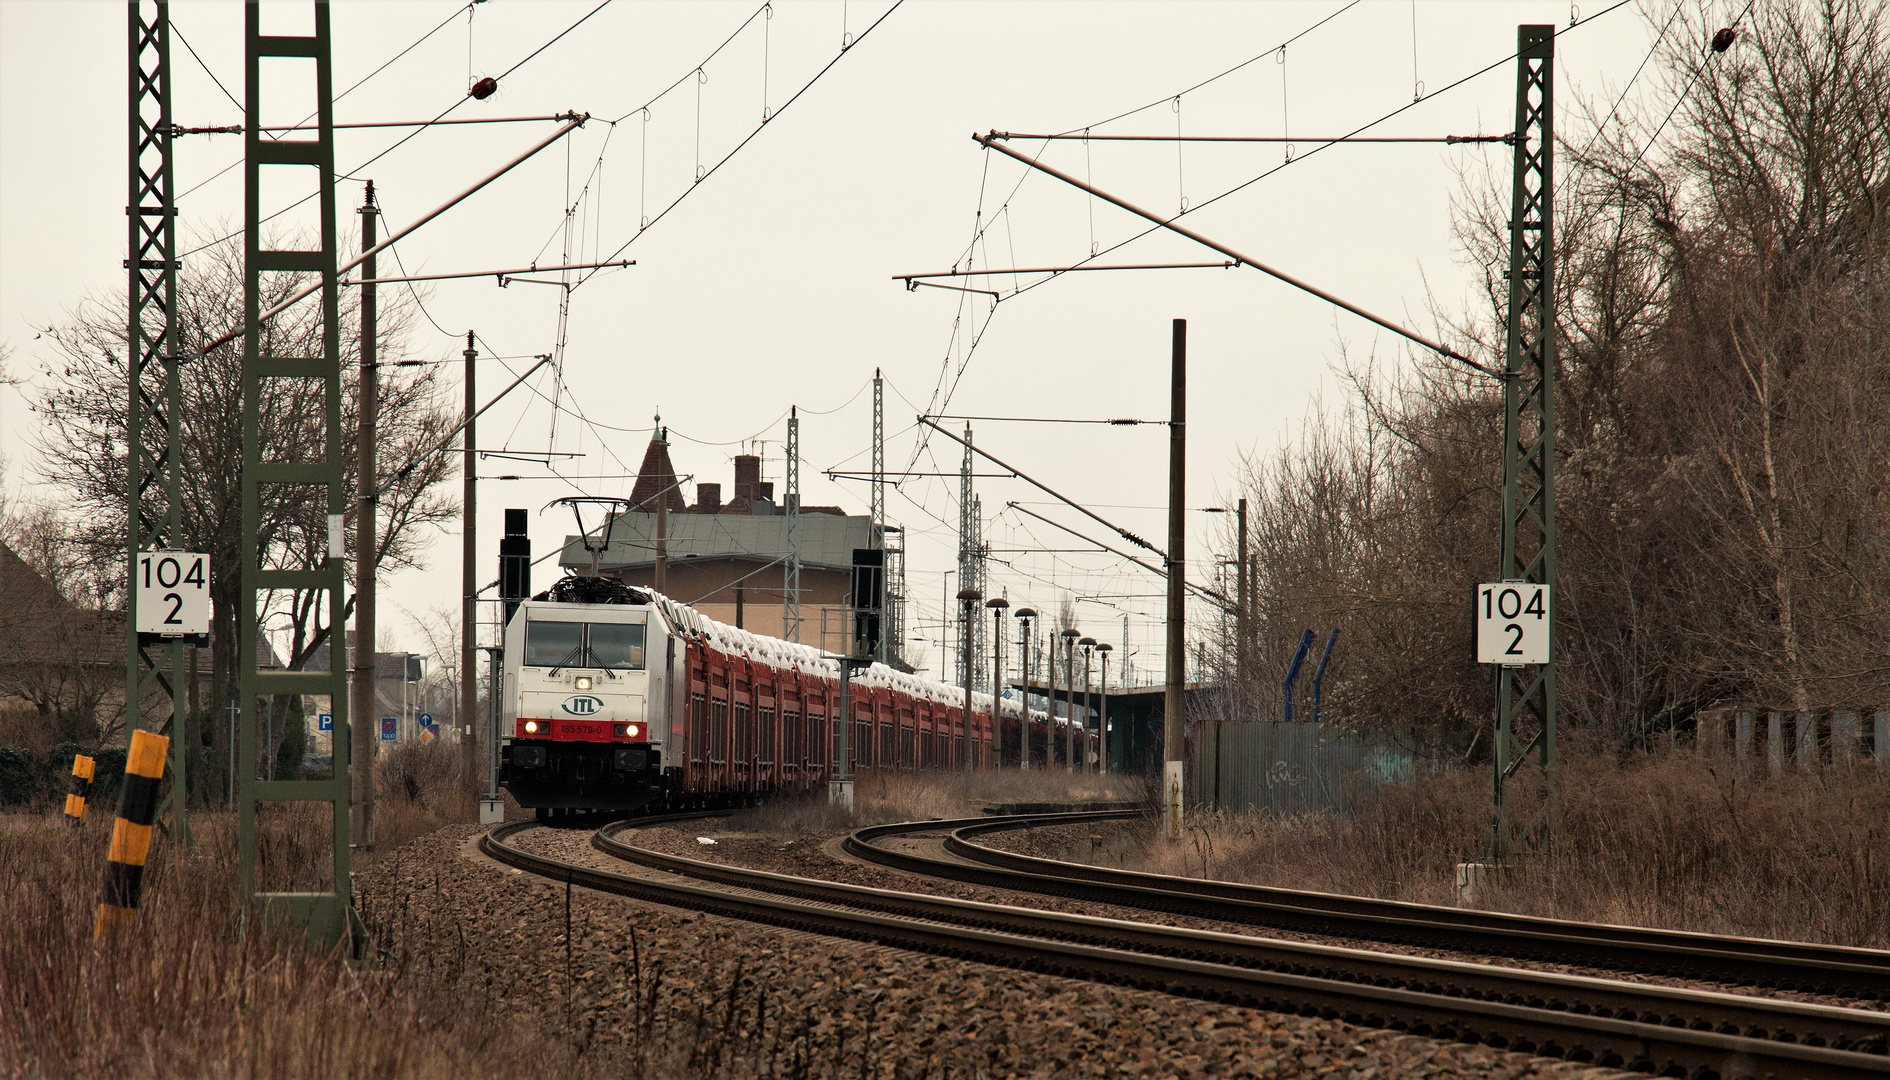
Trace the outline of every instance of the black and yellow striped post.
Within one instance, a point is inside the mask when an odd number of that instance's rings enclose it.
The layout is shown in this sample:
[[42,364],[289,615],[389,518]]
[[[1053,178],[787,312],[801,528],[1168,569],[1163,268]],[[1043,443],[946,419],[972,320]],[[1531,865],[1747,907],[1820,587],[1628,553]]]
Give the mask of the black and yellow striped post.
[[74,826],[83,825],[86,815],[88,794],[95,775],[95,759],[84,755],[75,755],[71,773],[70,789],[66,799],[64,813]]
[[101,939],[131,924],[138,904],[142,875],[148,852],[152,827],[158,801],[157,790],[163,775],[169,739],[141,729],[132,734],[123,785],[121,789],[94,936]]

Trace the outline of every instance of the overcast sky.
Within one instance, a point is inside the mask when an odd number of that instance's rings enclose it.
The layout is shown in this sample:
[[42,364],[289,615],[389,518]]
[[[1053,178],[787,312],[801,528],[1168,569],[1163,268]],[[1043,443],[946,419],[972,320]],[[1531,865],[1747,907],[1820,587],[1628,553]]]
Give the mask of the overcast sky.
[[[1070,274],[996,305],[982,295],[903,287],[892,275],[961,267],[979,223],[978,267],[1064,266],[1143,231],[1138,219],[972,143],[972,131],[1294,136],[1297,155],[1426,95],[1373,134],[1439,136],[1509,129],[1515,64],[1429,97],[1514,51],[1518,23],[1558,24],[1558,121],[1576,135],[1581,95],[1611,101],[1644,59],[1655,31],[1638,3],[1569,28],[1577,7],[1555,2],[988,3],[907,0],[714,174],[695,181],[889,9],[887,0],[755,4],[615,2],[505,78],[496,97],[458,104],[453,119],[589,112],[595,120],[400,244],[382,275],[553,265],[566,257],[565,207],[575,205],[569,259],[636,258],[637,267],[600,274],[571,292],[560,392],[543,373],[481,419],[481,446],[579,454],[554,465],[490,459],[479,497],[483,580],[493,576],[503,508],[528,507],[539,553],[570,530],[568,511],[539,509],[564,494],[625,495],[659,409],[681,472],[731,485],[733,455],[755,439],[778,486],[787,406],[803,408],[803,501],[866,509],[866,485],[824,478],[827,468],[867,468],[872,370],[886,373],[889,468],[913,460],[915,415],[951,388],[948,413],[1093,418],[1166,416],[1170,319],[1190,320],[1189,500],[1197,508],[1226,501],[1242,457],[1288,444],[1311,409],[1344,402],[1333,368],[1341,347],[1403,363],[1403,344],[1371,325],[1249,269]],[[82,297],[122,289],[125,234],[125,10],[122,4],[0,0],[0,336],[33,386],[0,390],[0,443],[13,493],[35,482],[29,395],[40,390],[38,333]],[[1459,170],[1508,169],[1506,148],[1353,145],[1324,148],[1185,218],[1192,228],[1379,313],[1428,331],[1427,292],[1449,308],[1467,305],[1486,268],[1464,264],[1448,235]],[[464,97],[469,77],[503,73],[594,8],[596,2],[413,2],[334,5],[335,84],[348,88],[444,22],[444,27],[337,103],[340,122],[429,119]],[[1089,532],[1092,528],[1020,481],[979,481],[995,556],[993,585],[1042,608],[1074,594],[1084,631],[1120,644],[1126,612],[1138,667],[1159,671],[1160,581],[1109,556],[1011,552],[1081,545],[1003,506],[1011,499]],[[978,423],[978,444],[1134,531],[1163,535],[1166,429]],[[337,168],[377,183],[388,228],[409,222],[551,133],[549,123],[432,127],[367,165],[409,130],[340,131]],[[1159,213],[1198,205],[1284,163],[1282,145],[1061,142],[1041,159]],[[486,279],[432,284],[414,344],[424,357],[456,360],[467,329],[507,359],[484,362],[478,385],[488,395],[559,341],[559,288]],[[183,125],[240,124],[242,92],[242,6],[174,2],[174,110]],[[957,482],[917,477],[889,497],[889,517],[909,530],[914,662],[937,669],[942,573],[954,567]],[[174,158],[185,252],[241,226],[240,136],[180,138]],[[401,647],[421,644],[406,616],[453,606],[459,586],[458,530],[432,538],[428,568],[392,577],[381,626]],[[1211,261],[1215,254],[1169,234],[1132,242],[1099,262]],[[308,101],[286,81],[264,122],[299,121]],[[268,4],[265,31],[298,32],[305,4]],[[915,470],[955,471],[957,448],[935,436]],[[1221,518],[1190,514],[1190,555],[1202,555]],[[1629,98],[1659,104],[1671,91],[1650,67]],[[339,205],[358,206],[362,184],[341,181]],[[1257,56],[1246,68],[1171,100],[1202,81]],[[291,210],[276,226],[313,225],[309,213]],[[266,192],[266,212],[291,200]]]

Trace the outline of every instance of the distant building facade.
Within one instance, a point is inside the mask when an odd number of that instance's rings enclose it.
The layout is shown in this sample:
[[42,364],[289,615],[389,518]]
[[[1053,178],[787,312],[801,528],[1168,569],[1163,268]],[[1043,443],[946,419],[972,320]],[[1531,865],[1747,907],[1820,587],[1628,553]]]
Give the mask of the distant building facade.
[[[596,555],[598,573],[638,587],[654,588],[658,527],[657,499],[665,502],[665,594],[716,620],[763,634],[790,638],[785,580],[789,517],[774,499],[774,485],[761,479],[761,458],[747,453],[735,456],[731,497],[724,501],[722,484],[698,480],[693,504],[683,500],[664,432],[659,429],[646,451],[627,510],[613,515],[592,542],[608,537],[608,545]],[[848,649],[852,552],[872,545],[872,520],[867,515],[850,515],[838,506],[801,506],[799,515],[801,643],[834,652]],[[578,535],[567,536],[559,562],[566,570],[588,574],[594,557]]]

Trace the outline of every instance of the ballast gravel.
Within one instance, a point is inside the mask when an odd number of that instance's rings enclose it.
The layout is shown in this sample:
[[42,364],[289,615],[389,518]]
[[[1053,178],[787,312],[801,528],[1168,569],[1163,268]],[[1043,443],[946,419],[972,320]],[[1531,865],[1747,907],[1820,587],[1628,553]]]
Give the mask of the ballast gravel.
[[[1880,1011],[1890,1009],[1887,1002],[1777,988],[1764,988],[1682,976],[1619,971],[1541,959],[1482,954],[1412,944],[1244,925],[1150,910],[1082,902],[1054,896],[991,888],[907,873],[860,861],[839,851],[845,830],[818,832],[791,839],[743,830],[734,822],[704,821],[642,827],[622,834],[624,842],[684,857],[852,884],[1105,917],[1448,960],[1484,964]],[[1112,821],[1077,825],[1047,826],[988,834],[978,839],[979,844],[1043,858],[1084,862],[1092,835],[1103,841],[1097,865],[1114,866],[1113,853],[1138,845],[1137,822]],[[923,834],[880,841],[884,845],[902,844],[931,857],[942,856],[942,832],[929,837]],[[714,845],[700,845],[698,836],[714,840]]]
[[[534,1017],[545,1038],[573,1051],[585,1075],[653,1077],[720,1076],[908,1078],[1089,1077],[1437,1078],[1620,1077],[1633,1074],[1310,1018],[1259,1011],[913,953],[707,916],[553,883],[494,863],[476,852],[477,827],[452,825],[380,858],[356,879],[365,903],[408,931],[402,940],[381,943],[393,956],[438,950],[475,970],[483,1007]],[[575,861],[624,868],[589,848],[589,830],[532,829],[515,838],[518,845]]]

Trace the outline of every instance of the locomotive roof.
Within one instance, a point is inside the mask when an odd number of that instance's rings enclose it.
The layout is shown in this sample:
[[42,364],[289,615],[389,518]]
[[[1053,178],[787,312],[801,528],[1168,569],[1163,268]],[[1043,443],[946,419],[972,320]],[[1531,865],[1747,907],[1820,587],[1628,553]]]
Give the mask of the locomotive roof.
[[[648,597],[650,606],[657,611],[673,631],[700,639],[724,653],[744,656],[780,667],[791,667],[827,679],[840,679],[839,661],[815,647],[756,633],[711,619],[693,608],[644,587],[631,587],[632,592]],[[868,667],[854,669],[852,683],[871,688],[887,687],[918,698],[963,708],[963,688],[899,671],[884,664],[875,663]],[[989,693],[972,692],[972,707],[982,710],[990,709],[993,698]],[[1014,715],[1021,710],[1021,702],[1005,700],[999,704],[1003,713]],[[1041,719],[1046,714],[1033,708],[1031,716]],[[586,605],[559,604],[566,608]]]

